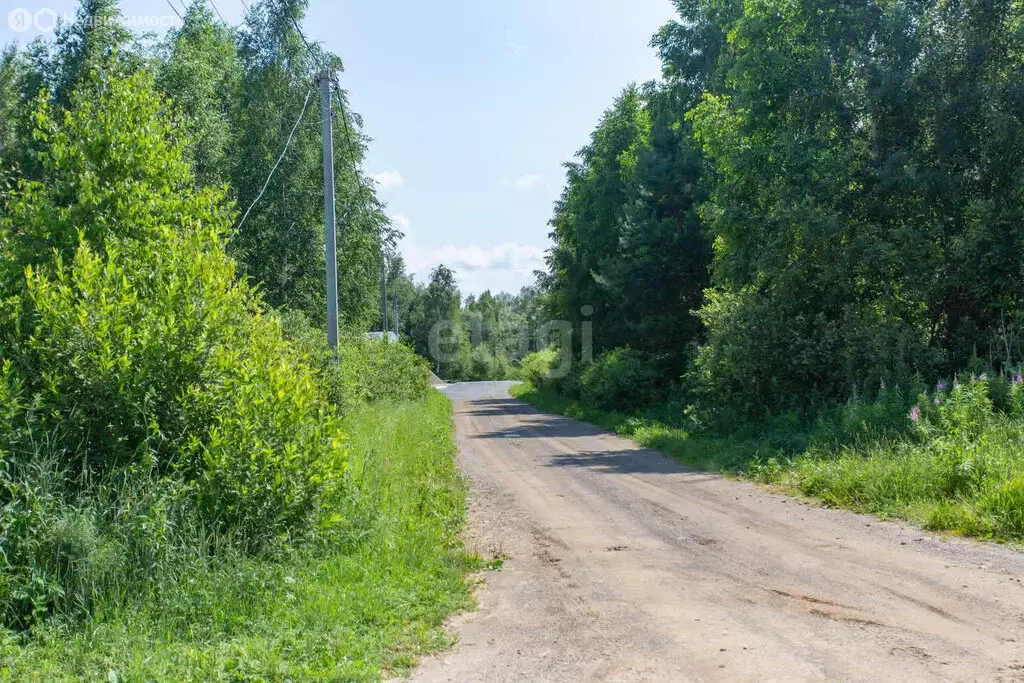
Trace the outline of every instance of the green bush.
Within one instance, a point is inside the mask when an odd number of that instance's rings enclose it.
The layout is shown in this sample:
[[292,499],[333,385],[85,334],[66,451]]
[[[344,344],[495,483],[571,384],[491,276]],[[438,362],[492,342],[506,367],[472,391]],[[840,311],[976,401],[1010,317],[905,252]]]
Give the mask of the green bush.
[[[91,592],[92,612],[78,624],[53,620],[35,625],[30,634],[0,633],[0,658],[3,680],[52,681],[106,680],[135,681],[373,681],[405,674],[417,658],[450,644],[441,626],[451,612],[471,607],[470,584],[462,579],[465,571],[479,567],[474,558],[467,557],[459,538],[465,507],[465,488],[454,459],[455,448],[450,402],[436,391],[416,401],[362,406],[346,415],[342,424],[351,441],[350,477],[353,492],[345,515],[359,524],[348,524],[342,537],[296,547],[279,556],[243,556],[227,548],[207,547],[178,530],[165,534],[165,517],[183,518],[157,501],[159,482],[148,481],[149,493],[140,488],[116,492],[131,522],[112,523],[96,516],[87,526],[74,516],[102,510],[107,500],[73,506],[68,519],[46,533],[49,552],[55,547],[75,552],[73,563],[91,565],[74,573],[82,580],[56,587],[71,597],[79,585]],[[105,582],[107,595],[119,588],[107,568],[112,566],[123,579],[124,557],[140,569],[159,567],[159,583],[135,585],[126,603],[105,599],[89,582]],[[132,558],[133,548],[146,533],[158,536],[161,545],[169,540],[168,557]],[[149,515],[128,511],[128,507],[153,510]],[[12,577],[0,569],[0,585]],[[49,562],[49,555],[40,549],[36,557]],[[156,549],[156,542],[139,549]]]
[[551,349],[545,349],[525,356],[520,365],[520,375],[523,380],[536,388],[540,389],[551,385],[553,380],[551,373],[558,359],[558,351]]
[[583,367],[579,381],[579,397],[584,403],[604,409],[643,409],[664,397],[667,382],[652,359],[639,352],[628,347],[621,347],[602,353],[591,363]]
[[482,381],[502,381],[514,376],[515,372],[512,364],[508,357],[500,351],[496,352],[484,343],[471,350],[471,357],[470,377],[475,380]]
[[994,521],[993,526],[1001,531],[1003,535],[1019,538],[1024,538],[1024,473],[1012,479],[984,497],[980,503],[980,509]]
[[910,386],[916,374],[932,375],[942,356],[928,345],[916,322],[887,316],[869,305],[851,303],[837,311],[826,313],[806,308],[802,293],[807,287],[806,281],[787,281],[794,291],[774,291],[770,282],[732,292],[707,290],[705,304],[698,312],[708,334],[705,342],[697,351],[688,377],[705,422],[730,425],[739,420],[759,420],[794,408],[808,413],[821,406],[836,405],[847,398],[852,387],[876,389],[884,384]]
[[281,314],[285,336],[296,344],[304,354],[307,362],[316,370],[319,381],[327,399],[343,414],[362,404],[383,401],[417,400],[425,396],[430,387],[428,362],[405,345],[369,339],[362,335],[350,332],[341,336],[337,353],[331,353],[324,330],[315,329],[301,312],[291,311]]
[[[0,525],[6,557],[0,591],[0,608],[9,623],[27,624],[44,614],[86,611],[94,598],[82,595],[82,585],[102,591],[166,569],[166,549],[187,544],[187,555],[201,556],[204,543],[266,553],[285,540],[312,536],[342,522],[338,503],[345,489],[346,439],[318,375],[284,336],[277,315],[266,314],[257,295],[236,277],[236,266],[225,250],[233,213],[221,190],[197,190],[183,155],[178,126],[146,73],[129,77],[90,81],[73,95],[69,112],[57,115],[41,104],[36,117],[39,137],[46,142],[41,182],[23,182],[4,198],[0,222],[0,294],[6,314],[0,322],[3,381],[0,385],[0,449],[5,479],[0,495]],[[30,477],[42,455],[50,464],[40,476]],[[116,578],[102,578],[115,566]]]
[[969,442],[978,438],[992,419],[994,406],[989,396],[989,385],[987,381],[972,381],[956,384],[946,396],[940,395],[938,410],[937,426],[950,438],[963,442]]

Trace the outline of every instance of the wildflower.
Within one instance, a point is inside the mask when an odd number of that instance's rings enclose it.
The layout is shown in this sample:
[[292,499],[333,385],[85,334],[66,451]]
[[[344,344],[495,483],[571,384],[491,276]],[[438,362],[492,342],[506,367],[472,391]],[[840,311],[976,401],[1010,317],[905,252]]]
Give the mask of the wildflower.
[[978,379],[982,382],[986,382],[988,381],[988,377],[987,373],[982,373]]
[[912,422],[917,423],[920,421],[921,411],[919,407],[915,406],[910,412],[909,416]]
[[941,401],[939,396],[937,394],[934,398],[934,403],[936,406],[940,405]]
[[939,381],[936,385],[936,391],[941,392],[946,390],[947,388],[947,384],[943,381]]
[[1015,376],[1014,380],[1014,384],[1020,384],[1024,383],[1024,377],[1019,371]]

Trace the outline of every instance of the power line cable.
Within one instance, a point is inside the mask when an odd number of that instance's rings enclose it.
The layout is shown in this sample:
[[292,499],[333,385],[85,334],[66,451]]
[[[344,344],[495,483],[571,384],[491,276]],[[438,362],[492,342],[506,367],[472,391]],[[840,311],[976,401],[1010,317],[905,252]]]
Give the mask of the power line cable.
[[297,32],[314,64],[323,69],[324,67],[315,54],[309,42],[303,33],[294,15],[289,13],[289,18]]
[[[345,111],[344,103],[340,94],[340,87],[336,77],[332,75],[333,94],[335,95],[345,132],[345,139],[348,161],[357,185],[360,190],[361,198],[366,202],[368,189],[362,181],[356,161],[351,131]],[[300,38],[313,64],[323,71],[327,71],[326,67],[319,58],[313,49],[311,44],[304,34],[297,20],[293,14],[289,14],[289,18]],[[346,215],[348,212],[348,207],[346,207]]]
[[218,16],[223,23],[227,23],[224,17],[215,3],[214,0],[209,0],[210,5],[211,5]]
[[183,21],[183,17],[182,15],[174,4],[172,4],[171,0],[166,0],[167,3],[178,18]]
[[352,171],[353,176],[360,189],[360,193],[364,201],[368,200],[367,194],[368,190],[361,177],[356,160],[351,132],[343,101],[340,94],[340,88],[335,88],[334,92],[345,132],[345,138],[348,161]]
[[238,228],[240,229],[255,205],[261,199],[269,184],[275,172],[286,154],[295,133],[306,111],[313,90],[311,87],[307,92],[302,109],[291,130],[283,150],[271,170],[259,193],[246,211],[239,223]]

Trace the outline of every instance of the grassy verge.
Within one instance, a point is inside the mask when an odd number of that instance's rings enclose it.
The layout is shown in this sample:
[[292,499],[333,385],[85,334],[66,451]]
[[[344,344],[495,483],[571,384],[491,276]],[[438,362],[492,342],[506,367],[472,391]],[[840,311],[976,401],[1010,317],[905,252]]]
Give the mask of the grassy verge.
[[566,398],[550,390],[539,390],[526,383],[513,388],[512,394],[543,409],[586,421],[676,458],[684,464],[706,470],[747,477],[780,487],[787,492],[816,498],[826,505],[843,507],[888,518],[907,520],[935,530],[1002,541],[1024,542],[1024,416],[1018,411],[1011,414],[994,411],[981,381],[942,395],[942,409],[929,406],[918,422],[905,430],[873,430],[862,422],[854,429],[821,429],[811,433],[781,430],[742,436],[709,437],[692,435],[685,429],[654,418],[601,411]]
[[351,501],[352,528],[341,545],[305,548],[275,562],[228,557],[156,596],[97,609],[87,622],[67,625],[49,622],[27,635],[0,634],[0,680],[214,681],[285,680],[376,680],[383,671],[402,673],[420,656],[448,644],[440,626],[447,615],[472,605],[464,575],[476,562],[465,554],[456,534],[463,523],[465,492],[455,464],[450,404],[441,394],[433,392],[421,401],[365,407],[346,418],[346,429],[351,439],[350,473],[360,494]]

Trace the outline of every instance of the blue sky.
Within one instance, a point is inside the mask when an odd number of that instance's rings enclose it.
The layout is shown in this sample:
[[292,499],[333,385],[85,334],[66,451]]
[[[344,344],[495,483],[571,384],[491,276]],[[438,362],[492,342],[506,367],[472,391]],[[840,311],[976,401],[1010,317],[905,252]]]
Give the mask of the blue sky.
[[[674,13],[670,0],[436,0],[311,0],[304,31],[344,59],[347,71],[341,77],[354,109],[364,117],[365,131],[373,140],[363,169],[380,183],[379,192],[396,224],[408,235],[401,246],[411,271],[422,277],[441,261],[457,271],[464,295],[485,289],[515,291],[532,281],[532,270],[542,267],[551,210],[564,182],[563,164],[585,143],[599,116],[626,84],[656,78],[661,68],[648,39]],[[122,12],[138,25],[155,16],[165,24],[176,20],[166,0],[122,0]],[[54,14],[74,13],[74,0],[3,0],[3,15],[18,7],[30,10],[46,25]],[[238,24],[243,13],[242,0],[213,0],[229,22]],[[15,32],[5,20],[0,25],[0,43],[33,38],[38,31]]]

